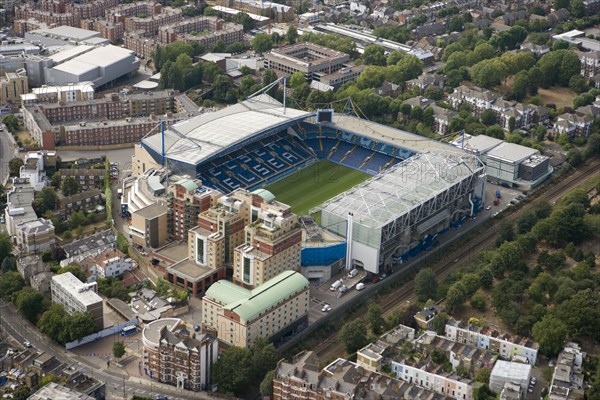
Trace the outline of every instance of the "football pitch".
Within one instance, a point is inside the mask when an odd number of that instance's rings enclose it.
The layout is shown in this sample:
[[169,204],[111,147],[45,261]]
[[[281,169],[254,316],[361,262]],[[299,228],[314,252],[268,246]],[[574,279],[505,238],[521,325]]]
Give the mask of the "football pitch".
[[278,201],[290,205],[293,212],[299,215],[307,214],[310,209],[318,205],[340,193],[368,179],[370,175],[360,171],[334,163],[328,160],[320,160],[314,164],[265,187],[265,189],[273,193]]

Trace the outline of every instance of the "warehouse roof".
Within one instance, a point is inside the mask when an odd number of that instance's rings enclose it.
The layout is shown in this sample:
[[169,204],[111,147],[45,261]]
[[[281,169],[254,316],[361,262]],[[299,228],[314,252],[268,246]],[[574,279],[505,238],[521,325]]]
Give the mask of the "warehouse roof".
[[228,281],[221,280],[212,285],[206,292],[206,296],[213,299],[222,304],[227,304],[224,308],[236,313],[244,321],[249,321],[294,294],[306,288],[309,284],[308,280],[298,272],[292,271],[285,271],[256,288],[252,290],[248,290],[240,287]]
[[[193,165],[196,165],[226,149],[245,141],[262,132],[279,128],[298,120],[304,119],[312,114],[307,112],[290,108],[286,109],[285,114],[281,103],[267,95],[261,95],[215,112],[206,113],[172,125],[165,133],[165,153],[170,159]],[[161,154],[161,134],[157,133],[142,140],[143,144],[149,147],[157,153]]]
[[344,219],[352,212],[354,223],[371,228],[378,228],[384,226],[417,207],[425,203],[439,194],[484,168],[476,156],[466,153],[437,153],[429,152],[415,155],[360,184],[332,198],[319,207],[323,212],[328,212]]
[[498,146],[504,142],[499,139],[485,135],[473,136],[466,134],[464,136],[464,142],[462,134],[459,136],[451,143],[457,147],[462,148],[468,151],[478,152],[481,155],[486,153],[490,150]]
[[67,39],[77,40],[79,41],[88,39],[99,36],[100,32],[84,29],[64,25],[53,28],[47,28],[37,29],[28,33],[33,34],[45,35],[45,34]]

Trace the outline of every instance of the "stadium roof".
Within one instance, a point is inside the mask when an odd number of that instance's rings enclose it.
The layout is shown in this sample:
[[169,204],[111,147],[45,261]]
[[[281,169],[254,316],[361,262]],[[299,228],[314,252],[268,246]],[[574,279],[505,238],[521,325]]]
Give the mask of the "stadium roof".
[[384,226],[459,182],[483,167],[477,157],[471,154],[454,152],[436,153],[430,152],[418,154],[371,178],[359,185],[344,192],[329,200],[319,207],[324,212],[328,212],[346,219],[349,213],[353,213],[353,222],[370,228],[378,228]]
[[[250,139],[256,134],[270,130],[280,128],[295,121],[304,119],[313,113],[287,108],[284,115],[281,103],[267,95],[263,95],[244,101],[215,112],[207,113],[198,116],[172,125],[165,132],[165,155],[171,160],[196,165],[232,146]],[[142,140],[143,144],[158,154],[161,154],[161,134],[157,133]]]
[[449,152],[457,152],[462,153],[462,150],[458,149],[451,145],[401,130],[364,119],[353,116],[339,114],[335,114],[332,123],[325,123],[323,124],[338,128],[344,131],[350,132],[377,140],[387,142],[403,148],[411,150],[418,153],[429,151],[440,152],[438,151]]

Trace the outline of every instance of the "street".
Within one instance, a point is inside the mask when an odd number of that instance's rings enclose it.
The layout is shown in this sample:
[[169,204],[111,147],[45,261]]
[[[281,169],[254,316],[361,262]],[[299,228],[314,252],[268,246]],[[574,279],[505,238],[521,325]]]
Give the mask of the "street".
[[22,317],[11,303],[0,300],[0,327],[21,344],[27,339],[36,351],[41,351],[53,355],[58,361],[67,365],[77,364],[81,371],[90,376],[106,383],[107,399],[118,399],[129,398],[134,394],[153,397],[160,394],[167,396],[172,400],[211,399],[216,396],[210,396],[205,392],[194,392],[179,390],[172,386],[137,378],[131,378],[124,373],[122,369],[113,365],[107,368],[105,360],[99,357],[90,357],[84,358],[66,350],[46,337],[38,331],[36,327]]

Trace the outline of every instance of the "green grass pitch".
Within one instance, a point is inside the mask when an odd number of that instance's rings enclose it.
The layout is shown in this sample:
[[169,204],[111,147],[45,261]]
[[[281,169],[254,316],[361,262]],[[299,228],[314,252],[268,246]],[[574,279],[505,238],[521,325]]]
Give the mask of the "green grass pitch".
[[290,205],[293,212],[300,215],[307,214],[310,209],[322,203],[340,193],[368,179],[370,175],[360,171],[331,162],[327,160],[321,160],[314,164],[265,187],[265,189],[273,193],[278,201]]

